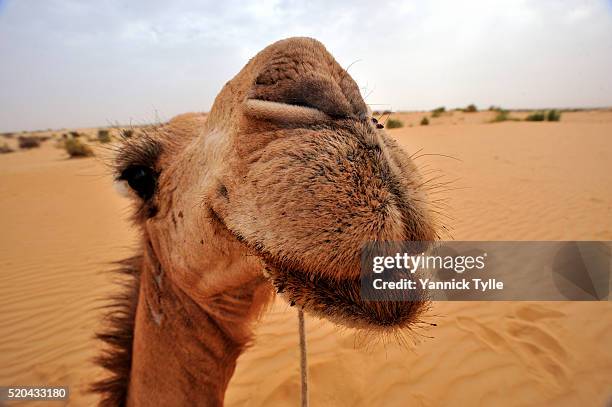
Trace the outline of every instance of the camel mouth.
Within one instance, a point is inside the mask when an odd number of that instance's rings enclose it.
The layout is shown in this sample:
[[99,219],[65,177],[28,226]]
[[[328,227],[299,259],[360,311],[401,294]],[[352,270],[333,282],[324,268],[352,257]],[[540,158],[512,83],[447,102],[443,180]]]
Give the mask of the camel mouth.
[[334,279],[318,274],[308,273],[298,269],[285,267],[263,257],[266,265],[265,275],[272,283],[278,294],[292,306],[297,306],[312,315],[327,319],[336,324],[351,328],[364,329],[380,331],[390,331],[406,328],[421,322],[420,317],[429,308],[429,301],[424,292],[420,292],[414,297],[400,301],[396,300],[374,301],[363,299],[361,291],[361,277],[341,279]]
[[264,264],[264,275],[273,285],[277,294],[292,306],[297,306],[313,316],[329,320],[335,324],[351,328],[364,329],[375,331],[391,331],[410,327],[421,322],[420,316],[429,308],[430,302],[425,293],[419,291],[416,296],[408,299],[379,301],[366,300],[362,298],[360,273],[353,273],[357,277],[341,278],[331,278],[319,273],[307,272],[285,262],[280,262],[260,247],[255,247],[247,242],[241,234],[229,228],[223,219],[213,208],[209,208],[211,218],[230,234],[239,242],[247,246],[251,252],[262,260]]

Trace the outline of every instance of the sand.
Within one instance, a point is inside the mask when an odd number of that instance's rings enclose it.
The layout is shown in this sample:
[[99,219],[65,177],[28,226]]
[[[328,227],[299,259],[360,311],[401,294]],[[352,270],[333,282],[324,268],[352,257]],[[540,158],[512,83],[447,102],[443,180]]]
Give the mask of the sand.
[[[435,304],[427,319],[438,325],[406,336],[411,346],[369,341],[356,332],[339,330],[328,322],[307,318],[312,406],[501,406],[603,406],[612,395],[612,303],[530,302],[501,303],[449,302]],[[0,383],[6,385],[62,384],[71,386],[70,406],[90,406],[97,400],[85,392],[88,383],[102,373],[90,361],[100,346],[91,337],[99,322],[101,299],[117,288],[108,272],[111,263],[132,253],[138,238],[127,222],[128,202],[113,191],[109,171],[98,158],[70,160],[48,140],[40,149],[0,155]],[[441,170],[442,180],[454,181],[437,194],[447,200],[449,239],[468,240],[612,240],[612,111],[565,113],[560,123],[533,123],[521,122],[487,123],[495,113],[453,113],[431,120],[431,126],[418,126],[424,113],[395,114],[407,127],[389,131],[409,152],[420,151],[417,163],[426,170]],[[276,406],[297,405],[299,397],[296,311],[277,301],[256,328],[256,343],[240,359],[226,396],[227,406]]]

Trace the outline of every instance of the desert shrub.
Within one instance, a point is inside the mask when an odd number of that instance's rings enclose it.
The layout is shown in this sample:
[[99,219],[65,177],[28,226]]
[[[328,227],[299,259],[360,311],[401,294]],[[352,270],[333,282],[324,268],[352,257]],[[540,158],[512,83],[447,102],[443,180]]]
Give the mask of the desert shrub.
[[489,106],[488,110],[491,111],[496,111],[498,112],[503,110],[500,106],[492,105],[490,106]]
[[537,111],[530,114],[524,119],[527,121],[544,121],[546,117],[545,112],[541,111]]
[[8,146],[8,145],[6,142],[1,145],[0,146],[0,154],[4,154],[14,152],[14,150]]
[[109,131],[104,129],[99,129],[97,134],[97,138],[100,143],[107,143],[111,141],[111,137]]
[[403,122],[397,119],[391,119],[391,118],[387,120],[385,124],[385,127],[389,129],[400,128],[404,126]]
[[14,133],[8,132],[7,133],[3,133],[2,136],[6,138],[12,138],[14,135]]
[[78,132],[76,131],[73,131],[69,132],[69,135],[74,138],[78,138],[82,135]]
[[561,117],[561,112],[557,110],[553,109],[553,110],[548,111],[546,118],[547,121],[560,121]]
[[40,142],[39,138],[38,138],[34,136],[19,136],[18,138],[18,142],[19,148],[23,149],[27,149],[36,148],[40,147],[41,142]]
[[465,109],[463,109],[464,112],[469,113],[473,113],[478,111],[477,107],[473,104],[469,104]]
[[436,118],[442,115],[446,110],[444,106],[442,106],[437,108],[433,110],[432,111],[432,117],[435,118]]
[[390,115],[392,112],[389,110],[384,110],[382,114],[383,115]]
[[64,140],[64,148],[71,158],[80,157],[84,157],[93,156],[93,152],[91,148],[79,140],[74,138]]
[[498,110],[498,112],[494,119],[493,118],[492,122],[501,122],[505,121],[510,120],[509,112],[506,110]]
[[423,117],[420,123],[420,125],[425,126],[425,125],[429,125],[429,121],[427,117]]

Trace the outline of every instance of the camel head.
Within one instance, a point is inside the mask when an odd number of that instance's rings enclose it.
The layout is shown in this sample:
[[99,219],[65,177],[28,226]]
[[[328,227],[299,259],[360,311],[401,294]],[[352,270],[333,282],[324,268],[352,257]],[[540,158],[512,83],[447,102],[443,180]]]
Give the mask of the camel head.
[[116,161],[116,178],[129,186],[137,203],[136,218],[143,230],[145,245],[166,276],[198,303],[204,304],[210,296],[260,279],[268,290],[274,288],[288,303],[301,307],[307,312],[345,326],[378,329],[402,328],[417,321],[426,301],[373,303],[360,298],[360,257],[363,243],[375,241],[433,241],[437,236],[422,180],[411,158],[371,120],[368,109],[354,81],[319,42],[308,38],[291,38],[274,43],[255,56],[219,93],[208,116],[193,114],[180,116],[144,136],[128,139]]

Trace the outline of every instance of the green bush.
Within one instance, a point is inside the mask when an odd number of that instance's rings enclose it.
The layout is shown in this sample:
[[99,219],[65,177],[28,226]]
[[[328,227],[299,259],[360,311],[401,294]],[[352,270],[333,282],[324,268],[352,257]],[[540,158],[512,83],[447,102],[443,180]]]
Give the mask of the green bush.
[[497,114],[493,120],[491,122],[495,123],[496,122],[501,122],[509,120],[511,120],[509,114],[510,113],[506,110],[499,110]]
[[400,128],[404,126],[403,122],[397,119],[391,119],[391,118],[386,121],[385,126],[388,129]]
[[532,113],[525,118],[525,121],[544,121],[546,117],[545,112],[541,111],[536,112]]
[[444,106],[442,106],[437,108],[433,110],[432,111],[432,117],[435,118],[436,118],[442,115],[446,110]]
[[561,112],[557,110],[553,109],[554,110],[550,110],[547,114],[546,120],[549,121],[560,121],[561,117]]
[[547,111],[540,111],[534,112],[529,115],[524,119],[527,121],[560,121],[561,117],[561,111],[554,109]]
[[109,131],[104,129],[99,129],[97,134],[97,138],[100,143],[107,143],[111,142],[111,137]]
[[469,104],[465,109],[463,109],[464,112],[469,113],[477,112],[478,111],[477,107],[473,104]]
[[70,138],[64,141],[64,148],[71,158],[82,157],[88,157],[94,155],[92,149],[88,146],[79,140],[74,138]]
[[423,117],[420,123],[420,125],[425,126],[425,125],[429,125],[429,121],[427,117]]

